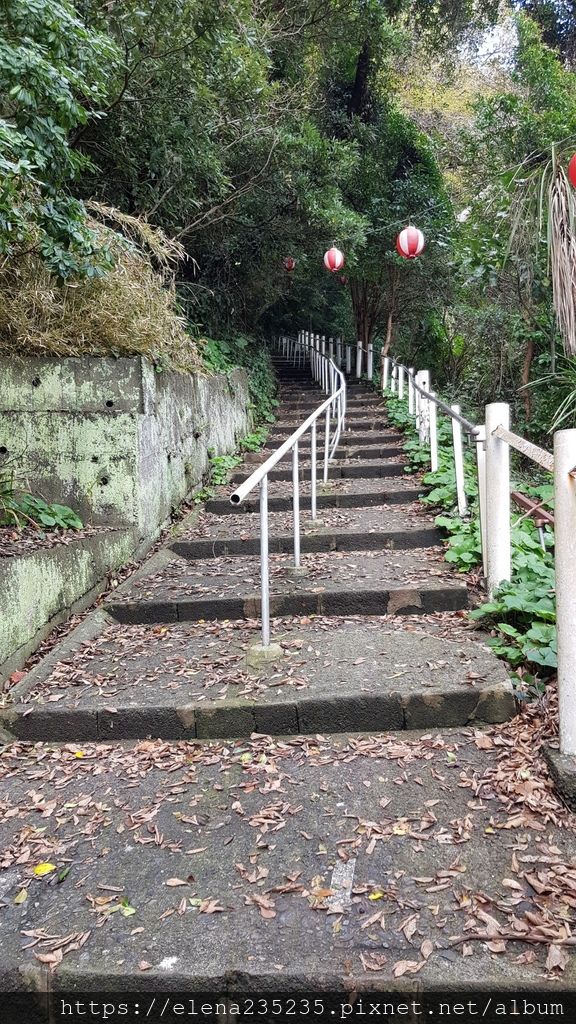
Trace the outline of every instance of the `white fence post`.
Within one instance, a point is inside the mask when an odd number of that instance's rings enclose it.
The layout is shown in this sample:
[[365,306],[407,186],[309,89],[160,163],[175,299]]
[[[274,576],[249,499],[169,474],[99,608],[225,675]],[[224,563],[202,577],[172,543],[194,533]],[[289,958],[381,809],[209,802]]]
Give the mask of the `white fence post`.
[[383,360],[383,368],[382,383],[383,391],[387,390],[389,383],[390,359],[387,355]]
[[373,344],[369,342],[367,352],[367,376],[369,380],[373,380]]
[[[464,474],[464,464],[462,440],[462,432],[461,425],[458,420],[452,418],[452,431],[457,497],[458,511],[460,516],[466,515],[468,506],[465,489]],[[460,405],[454,404],[450,406],[454,413],[459,416],[461,412]]]
[[576,527],[576,478],[570,474],[576,469],[576,428],[556,432],[554,438],[554,490],[556,594],[560,746],[560,753],[567,755],[576,755]]
[[338,336],[336,342],[336,362],[340,370],[342,366],[342,340],[341,336]]
[[487,590],[490,598],[503,581],[510,580],[511,574],[510,482],[510,454],[508,444],[492,434],[500,424],[507,430],[510,426],[510,409],[506,403],[494,403],[486,406],[486,527],[487,549]]
[[357,342],[356,357],[356,378],[361,378],[362,372],[363,351],[361,342]]
[[487,537],[486,506],[486,433],[485,426],[480,426],[475,436],[476,450],[477,475],[479,495],[479,510],[483,573],[484,577],[487,578]]
[[[434,401],[430,401],[428,408],[429,431],[430,437],[430,451],[431,471],[436,472],[439,466],[438,459],[437,419],[437,408]],[[434,392],[430,392],[433,398],[435,397]]]
[[346,374],[351,376],[352,362],[352,347],[350,343],[346,343]]
[[415,415],[415,400],[414,377],[414,368],[408,368],[408,410],[410,415]]
[[[429,401],[425,396],[420,396],[419,438],[421,443],[424,444],[429,440]],[[430,388],[430,374],[428,370],[422,370],[419,375],[420,379],[419,384],[425,391],[429,392]]]
[[404,394],[404,382],[405,368],[402,364],[398,368],[398,398],[403,400]]

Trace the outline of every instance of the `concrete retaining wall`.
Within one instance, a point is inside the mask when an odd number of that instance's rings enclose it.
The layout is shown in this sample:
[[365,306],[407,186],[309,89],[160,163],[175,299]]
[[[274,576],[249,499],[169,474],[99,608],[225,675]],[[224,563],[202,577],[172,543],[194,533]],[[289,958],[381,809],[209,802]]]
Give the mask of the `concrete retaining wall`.
[[229,375],[194,376],[172,372],[159,373],[143,358],[0,358],[0,467],[7,458],[25,487],[49,500],[70,505],[87,524],[115,527],[115,531],[12,559],[0,559],[0,677],[15,668],[47,632],[47,624],[63,618],[75,604],[93,592],[110,571],[149,547],[172,512],[192,490],[200,485],[208,466],[209,449],[220,455],[234,450],[238,439],[249,432],[251,424],[247,376],[242,370]]
[[129,560],[134,547],[134,535],[132,530],[113,530],[82,538],[72,539],[67,543],[17,556],[0,558],[0,682],[17,670],[56,624],[66,619],[71,612],[79,611],[88,606],[102,588],[103,582],[109,573]]
[[13,457],[18,471],[22,470],[35,492],[73,507],[87,523],[134,528],[140,541],[154,536],[173,508],[201,481],[208,464],[208,449],[219,455],[234,450],[237,439],[250,431],[247,377],[243,371],[235,371],[229,378],[223,375],[201,377],[171,372],[159,373],[143,358],[78,358],[50,358],[0,359],[0,454]]

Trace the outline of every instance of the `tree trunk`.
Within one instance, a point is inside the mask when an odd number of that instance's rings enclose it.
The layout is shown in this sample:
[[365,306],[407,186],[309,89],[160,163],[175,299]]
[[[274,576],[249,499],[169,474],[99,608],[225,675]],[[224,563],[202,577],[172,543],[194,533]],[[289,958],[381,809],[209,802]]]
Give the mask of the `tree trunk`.
[[357,342],[361,344],[364,351],[368,351],[368,345],[372,342],[380,314],[382,302],[382,293],[380,284],[363,280],[352,280],[350,286],[352,304],[355,320]]
[[530,373],[535,351],[535,347],[533,338],[530,334],[524,357],[521,378],[523,388],[522,395],[524,405],[526,421],[529,423],[532,416],[532,394],[531,389],[527,387],[530,380]]
[[390,350],[392,341],[393,323],[393,311],[391,308],[388,313],[387,322],[387,329],[385,342],[383,348],[383,356],[385,357],[389,355]]

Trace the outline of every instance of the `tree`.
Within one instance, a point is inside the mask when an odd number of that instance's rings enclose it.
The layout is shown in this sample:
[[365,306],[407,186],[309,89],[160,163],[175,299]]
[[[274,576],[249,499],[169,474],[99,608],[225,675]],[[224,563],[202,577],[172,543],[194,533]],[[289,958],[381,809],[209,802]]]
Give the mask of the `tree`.
[[29,250],[37,252],[52,272],[62,279],[74,274],[96,275],[103,272],[111,260],[87,225],[84,205],[70,193],[70,188],[88,168],[88,160],[70,147],[70,134],[96,114],[105,97],[108,72],[117,57],[111,40],[85,27],[68,0],[13,0],[0,9],[0,251],[12,259]]

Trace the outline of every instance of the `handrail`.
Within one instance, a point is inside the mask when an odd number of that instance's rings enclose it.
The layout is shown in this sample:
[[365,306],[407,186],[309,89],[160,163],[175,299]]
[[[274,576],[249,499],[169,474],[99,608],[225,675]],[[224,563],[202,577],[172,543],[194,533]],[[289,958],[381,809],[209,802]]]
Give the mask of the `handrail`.
[[493,430],[493,434],[546,470],[553,473],[554,471],[554,456],[550,453],[522,437],[513,433],[500,425]]
[[[268,511],[268,475],[288,453],[292,452],[293,516],[294,525],[294,565],[297,570],[300,565],[300,509],[299,442],[307,431],[311,431],[311,514],[313,519],[317,519],[317,423],[321,416],[325,419],[323,480],[327,483],[329,462],[334,458],[345,422],[346,408],[346,381],[344,375],[332,358],[332,338],[329,344],[329,354],[326,356],[326,338],[300,331],[296,339],[283,336],[277,342],[279,349],[298,367],[309,361],[312,376],[329,395],[264,463],[253,471],[230,496],[231,503],[238,506],[258,485],[260,489],[260,528],[262,650],[270,648],[270,609]],[[331,419],[336,419],[333,438],[331,436]]]

